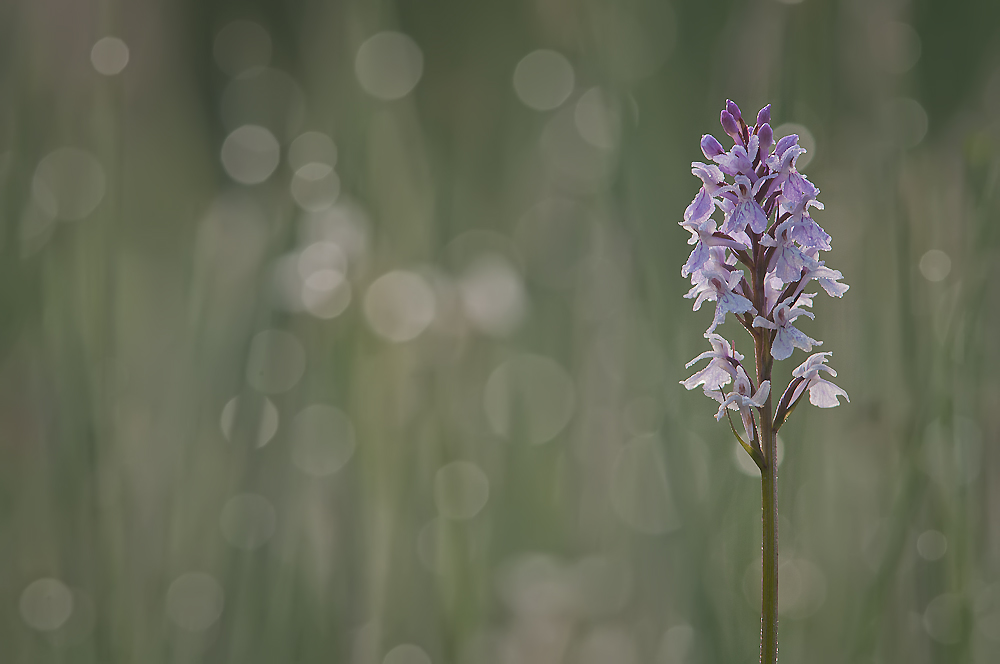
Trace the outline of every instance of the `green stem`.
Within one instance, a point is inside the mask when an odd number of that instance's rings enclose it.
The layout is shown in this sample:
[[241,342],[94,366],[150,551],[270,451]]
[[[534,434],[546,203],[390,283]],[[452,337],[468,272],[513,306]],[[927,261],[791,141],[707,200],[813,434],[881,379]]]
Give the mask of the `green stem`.
[[[762,488],[762,591],[760,664],[775,664],[777,660],[778,636],[778,537],[777,524],[778,518],[777,495],[777,446],[773,423],[772,399],[770,394],[760,411],[759,434],[764,463],[761,468]],[[764,328],[754,335],[756,368],[758,385],[771,380],[772,358],[770,349],[771,341],[770,332]],[[754,274],[754,297],[758,311],[764,311],[765,298],[763,275]]]
[[778,620],[777,616],[778,596],[778,538],[777,523],[778,519],[777,496],[777,453],[776,438],[771,429],[771,403],[770,398],[761,412],[761,439],[766,465],[762,470],[762,594],[760,664],[774,664],[777,660]]

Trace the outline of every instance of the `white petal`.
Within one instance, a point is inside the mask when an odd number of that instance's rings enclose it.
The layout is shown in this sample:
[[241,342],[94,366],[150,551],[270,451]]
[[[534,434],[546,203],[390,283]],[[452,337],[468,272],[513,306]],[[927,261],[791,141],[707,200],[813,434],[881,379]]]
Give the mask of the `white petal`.
[[[809,318],[815,320],[815,315],[811,312],[797,307],[792,309],[788,313],[788,320],[791,321],[795,319],[800,316],[805,316]],[[801,303],[798,304],[801,306]]]
[[773,357],[777,360],[784,360],[791,356],[793,349],[793,344],[787,328],[780,328],[772,344],[771,351]]
[[703,359],[717,357],[718,353],[714,351],[705,351],[687,363],[685,364],[685,368],[690,368],[690,367]]
[[721,403],[724,399],[723,392],[716,390],[704,390],[704,394],[709,397]]
[[699,371],[684,381],[679,382],[687,389],[690,390],[700,385],[704,384],[704,390],[716,390],[729,383],[733,378],[724,365],[719,364],[725,360],[715,360],[705,368]]
[[727,407],[734,410],[738,409],[735,403],[738,402],[741,397],[738,393],[732,392],[722,402],[722,404],[718,410],[716,416],[717,421],[721,421]]
[[698,311],[704,301],[714,301],[716,298],[714,291],[708,290],[704,290],[699,293],[697,297],[693,306],[693,311]]
[[836,396],[841,395],[849,400],[847,393],[839,387],[830,382],[823,379],[818,378],[811,382],[809,389],[810,397],[810,402],[814,405],[823,408],[830,408],[838,406],[839,402]]
[[793,326],[789,325],[786,328],[791,344],[808,352],[810,352],[813,346],[817,346],[822,345],[822,342],[812,339]]
[[770,381],[764,381],[760,386],[756,394],[750,400],[753,404],[759,407],[762,407],[767,399],[770,391]]

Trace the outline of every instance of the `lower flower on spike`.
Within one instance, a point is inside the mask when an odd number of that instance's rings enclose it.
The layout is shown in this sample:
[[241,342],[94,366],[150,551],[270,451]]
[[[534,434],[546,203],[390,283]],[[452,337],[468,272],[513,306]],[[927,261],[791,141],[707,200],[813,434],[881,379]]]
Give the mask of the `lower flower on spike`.
[[747,435],[747,440],[753,440],[753,420],[750,408],[755,407],[759,408],[763,406],[770,392],[770,381],[764,381],[755,394],[751,394],[752,390],[752,385],[743,368],[739,366],[733,391],[723,396],[721,392],[706,390],[706,394],[719,401],[721,405],[715,417],[720,421],[725,414],[726,407],[741,411],[740,412]]
[[810,403],[821,408],[831,408],[839,405],[838,396],[844,396],[849,403],[848,394],[843,389],[820,376],[820,371],[825,371],[833,377],[837,377],[837,372],[825,364],[832,352],[823,352],[812,355],[792,372],[792,376],[803,379],[791,396],[790,403],[793,404],[801,397],[803,392],[808,388]]

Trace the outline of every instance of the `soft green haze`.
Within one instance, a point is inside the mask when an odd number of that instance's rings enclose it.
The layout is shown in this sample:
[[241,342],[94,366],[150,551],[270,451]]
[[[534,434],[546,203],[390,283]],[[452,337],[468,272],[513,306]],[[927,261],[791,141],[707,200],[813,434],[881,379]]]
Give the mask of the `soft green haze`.
[[[1000,295],[1000,5],[992,0],[755,0],[320,1],[16,0],[0,4],[0,657],[3,664],[312,664],[726,664],[756,661],[759,631],[760,484],[710,400],[680,387],[686,361],[703,350],[710,309],[691,314],[679,268],[690,249],[677,222],[698,186],[687,170],[728,96],[750,115],[769,100],[777,135],[797,130],[810,153],[800,161],[827,207],[815,217],[834,237],[832,261],[852,287],[842,301],[820,296],[804,333],[823,339],[852,402],[830,411],[805,407],[782,429],[780,662],[838,663],[992,663],[1000,649]],[[798,351],[774,371],[785,377],[806,355]],[[750,350],[734,321],[719,330]]]

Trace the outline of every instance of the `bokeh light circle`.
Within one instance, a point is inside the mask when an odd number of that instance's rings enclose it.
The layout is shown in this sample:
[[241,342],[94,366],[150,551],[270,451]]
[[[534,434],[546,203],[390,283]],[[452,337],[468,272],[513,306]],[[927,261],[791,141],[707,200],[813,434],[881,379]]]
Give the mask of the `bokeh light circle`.
[[50,578],[40,578],[28,585],[21,593],[19,604],[19,610],[23,620],[30,627],[39,631],[48,632],[58,629],[69,619],[73,611],[73,595],[69,588],[58,579]]
[[92,65],[97,72],[106,76],[113,76],[122,72],[128,64],[130,55],[128,47],[122,39],[109,36],[100,39],[92,46],[90,57]]
[[950,274],[952,266],[952,261],[948,254],[943,251],[936,249],[931,249],[922,255],[919,262],[919,269],[924,278],[932,282],[939,282],[944,280]]
[[484,406],[487,419],[494,433],[506,438],[518,432],[531,443],[538,444],[549,441],[561,432],[569,423],[576,406],[575,386],[572,378],[560,365],[550,358],[531,355],[524,355],[504,362],[491,373],[484,390]]
[[437,471],[434,478],[434,492],[435,504],[440,515],[446,519],[461,520],[470,519],[478,514],[486,504],[489,496],[489,480],[480,467],[468,461],[455,461],[444,466]]
[[201,572],[189,572],[181,575],[172,582],[167,592],[166,603],[167,615],[173,623],[185,631],[200,632],[212,626],[221,616],[224,606],[224,590],[216,579],[209,574]]
[[945,535],[939,531],[935,530],[926,530],[918,536],[916,543],[918,553],[924,560],[931,561],[935,561],[944,557],[948,549],[948,541]]
[[268,129],[255,125],[244,125],[231,132],[224,141],[221,152],[221,160],[226,173],[236,182],[246,185],[252,185],[264,182],[271,176],[277,167],[280,157],[280,147],[278,141]]
[[336,165],[338,153],[336,145],[328,135],[317,131],[309,131],[300,135],[293,140],[288,149],[287,160],[292,170],[296,171],[311,163],[324,164],[331,167]]
[[293,334],[280,330],[267,330],[256,334],[251,343],[247,366],[247,379],[250,385],[260,392],[266,394],[273,394],[290,390],[301,378],[305,369],[305,352],[301,343]]
[[871,41],[876,63],[885,71],[892,74],[902,74],[912,69],[920,58],[922,48],[920,36],[911,25],[902,22],[890,21],[884,24],[872,27],[872,37]]
[[586,92],[578,99],[574,109],[574,120],[577,130],[582,138],[593,146],[607,150],[617,147],[620,139],[621,129],[621,115],[618,107],[604,91],[595,87]]
[[403,644],[395,647],[387,653],[383,660],[382,664],[432,664],[432,661],[425,651],[418,646],[411,644]]
[[458,292],[465,315],[476,328],[488,335],[502,337],[511,334],[521,323],[526,316],[527,300],[521,276],[508,259],[498,254],[486,254],[471,261],[464,271],[458,284]]
[[354,428],[349,418],[339,409],[323,404],[316,404],[304,408],[294,419],[291,426],[292,459],[295,466],[304,473],[317,477],[324,477],[334,474],[346,465],[355,451],[356,444]]
[[929,602],[924,611],[922,621],[926,632],[936,642],[948,645],[959,643],[963,637],[966,622],[965,615],[966,609],[964,599],[959,594],[946,593],[938,596]]
[[352,299],[352,291],[349,283],[343,273],[333,269],[322,269],[314,272],[304,280],[301,295],[302,301],[305,308],[311,315],[324,320],[335,318],[345,311]]
[[682,664],[688,660],[695,643],[695,631],[689,623],[678,623],[667,629],[660,643],[659,652],[659,663],[664,664]]
[[434,292],[425,279],[416,273],[403,271],[392,271],[380,277],[369,286],[364,299],[364,310],[368,323],[374,332],[388,341],[399,343],[411,340],[420,335],[433,321],[436,310],[436,302]]
[[[734,440],[732,448],[733,460],[739,470],[744,474],[753,477],[760,477],[760,471],[756,464],[746,452],[739,442]],[[777,460],[779,468],[783,461],[785,450],[784,442],[781,436],[777,436]],[[734,417],[734,423],[737,421]]]
[[355,60],[355,73],[363,89],[372,96],[385,101],[400,99],[410,93],[417,85],[423,73],[423,54],[418,45],[408,36],[399,32],[385,31],[376,34],[369,38],[359,47]]
[[39,162],[32,180],[32,197],[37,206],[51,218],[74,221],[85,218],[95,210],[105,195],[106,187],[106,178],[104,170],[97,158],[88,151],[71,147],[64,147],[52,151]]
[[311,162],[296,170],[291,182],[290,188],[293,199],[303,209],[310,212],[317,212],[330,208],[336,201],[340,193],[340,179],[332,167],[328,164],[317,162]]
[[[279,422],[279,413],[277,408],[271,400],[265,397],[259,412],[253,415],[258,418],[258,429],[256,441],[256,447],[263,447],[272,439],[278,430]],[[231,441],[235,424],[240,411],[241,398],[237,396],[229,400],[223,408],[220,418],[220,427],[225,438]]]
[[515,67],[513,78],[513,86],[518,97],[525,105],[534,110],[543,111],[555,109],[564,103],[573,91],[575,78],[572,65],[564,55],[553,50],[541,49],[532,52],[522,58]]

